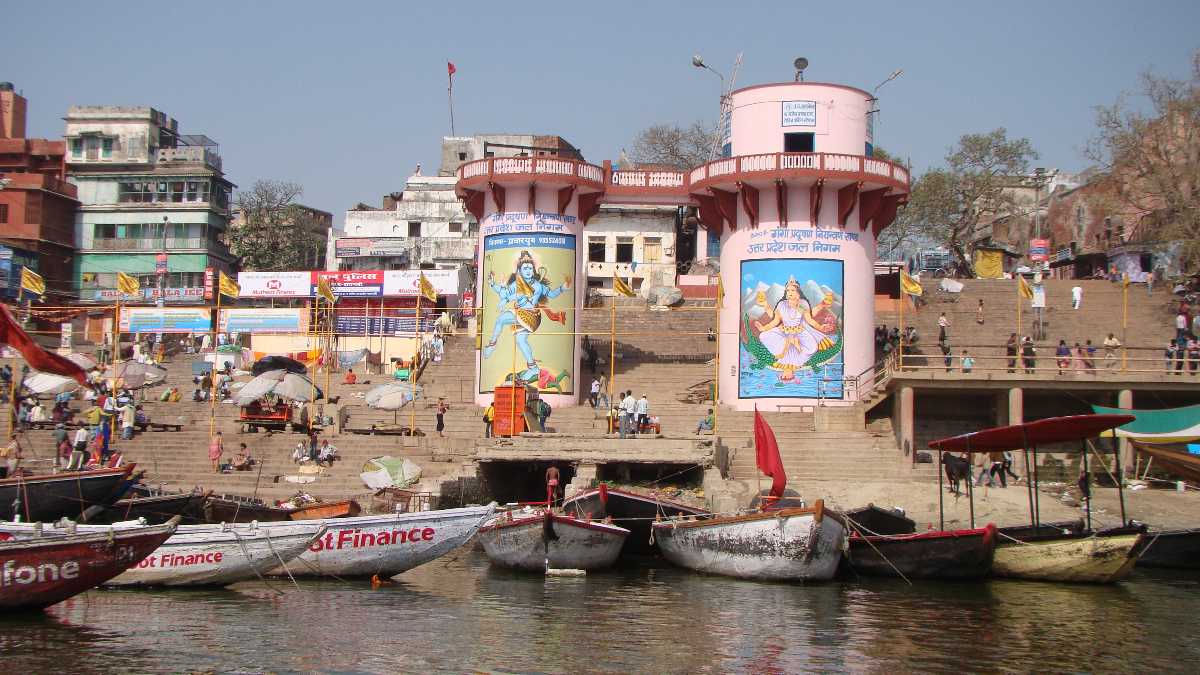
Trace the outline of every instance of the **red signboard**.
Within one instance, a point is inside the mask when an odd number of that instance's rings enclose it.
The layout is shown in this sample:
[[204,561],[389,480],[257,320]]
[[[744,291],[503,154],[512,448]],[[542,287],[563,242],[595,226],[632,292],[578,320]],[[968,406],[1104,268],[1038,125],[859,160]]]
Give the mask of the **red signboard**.
[[1030,260],[1035,262],[1048,260],[1050,242],[1046,239],[1030,239]]
[[332,291],[339,297],[383,297],[384,271],[313,271],[312,276],[312,293],[315,294],[317,285],[320,279],[328,279]]
[[206,267],[204,274],[204,300],[213,300],[214,280],[214,269],[211,267]]
[[474,303],[475,299],[473,291],[468,290],[463,292],[462,297],[461,309],[463,317],[470,317],[474,315]]
[[160,253],[156,255],[155,273],[159,275],[164,275],[168,273],[168,255],[165,253]]

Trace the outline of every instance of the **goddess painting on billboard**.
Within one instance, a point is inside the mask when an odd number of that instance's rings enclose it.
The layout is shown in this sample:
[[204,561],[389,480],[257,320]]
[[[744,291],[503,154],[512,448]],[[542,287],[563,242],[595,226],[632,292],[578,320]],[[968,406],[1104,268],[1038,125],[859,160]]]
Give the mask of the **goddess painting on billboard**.
[[[543,314],[551,321],[565,325],[567,312],[549,308],[549,302],[570,288],[572,277],[568,274],[558,286],[552,287],[546,266],[538,267],[533,255],[527,250],[521,250],[515,262],[515,270],[504,283],[497,283],[494,271],[487,272],[487,285],[495,293],[499,312],[494,321],[489,341],[482,349],[483,360],[490,359],[503,332],[507,329],[511,331],[518,350],[525,361],[526,369],[516,375],[524,382],[538,382],[543,379],[541,363],[530,340],[530,336],[537,332],[541,325]],[[544,389],[548,383],[540,383],[539,389]]]
[[756,260],[743,262],[739,396],[746,398],[767,397],[838,398],[842,397],[842,309],[841,305],[842,265],[840,261],[814,260]]

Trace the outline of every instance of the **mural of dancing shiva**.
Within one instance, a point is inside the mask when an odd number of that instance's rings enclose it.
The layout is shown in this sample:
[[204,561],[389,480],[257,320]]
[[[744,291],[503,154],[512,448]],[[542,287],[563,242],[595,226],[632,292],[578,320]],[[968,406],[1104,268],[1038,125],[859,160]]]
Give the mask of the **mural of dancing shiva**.
[[843,356],[843,262],[835,260],[774,259],[743,261],[741,266],[739,398],[842,398]]

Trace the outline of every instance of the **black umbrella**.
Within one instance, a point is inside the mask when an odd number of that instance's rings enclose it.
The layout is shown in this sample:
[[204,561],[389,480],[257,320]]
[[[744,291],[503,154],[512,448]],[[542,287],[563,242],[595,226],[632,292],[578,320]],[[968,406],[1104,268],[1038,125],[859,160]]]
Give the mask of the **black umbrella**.
[[257,376],[269,371],[276,370],[283,370],[297,374],[304,374],[308,371],[305,365],[289,357],[277,355],[269,355],[260,359],[254,363],[251,369],[251,374]]

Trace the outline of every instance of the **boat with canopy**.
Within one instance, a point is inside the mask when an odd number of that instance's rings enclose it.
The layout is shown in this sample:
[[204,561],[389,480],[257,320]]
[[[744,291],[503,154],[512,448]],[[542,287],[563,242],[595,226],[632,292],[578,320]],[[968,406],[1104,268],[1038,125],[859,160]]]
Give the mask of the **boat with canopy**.
[[[937,452],[939,485],[939,520],[944,530],[944,498],[942,489],[944,452],[972,454],[1006,451],[1021,451],[1032,474],[1027,484],[1031,534],[1014,536],[1001,531],[991,570],[997,576],[1050,581],[1112,583],[1127,577],[1132,571],[1144,541],[1143,530],[1127,526],[1123,487],[1119,460],[1114,478],[1118,488],[1122,527],[1096,532],[1092,527],[1091,492],[1087,440],[1134,420],[1135,416],[1124,414],[1092,414],[1049,418],[1021,424],[992,428],[933,441],[928,446]],[[1081,531],[1047,532],[1040,521],[1040,493],[1036,458],[1039,446],[1079,442],[1083,473],[1078,483],[1086,504],[1086,528]],[[968,480],[971,528],[975,527],[973,490]],[[1117,455],[1115,439],[1112,454]]]

